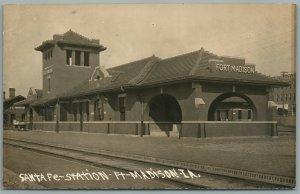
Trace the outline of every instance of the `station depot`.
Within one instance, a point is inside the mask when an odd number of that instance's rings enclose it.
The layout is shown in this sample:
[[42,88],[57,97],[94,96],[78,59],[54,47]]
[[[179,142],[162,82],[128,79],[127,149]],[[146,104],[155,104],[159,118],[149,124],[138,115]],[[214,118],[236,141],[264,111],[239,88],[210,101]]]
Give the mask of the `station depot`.
[[276,114],[271,89],[275,87],[287,87],[288,83],[274,79],[255,71],[255,65],[246,63],[244,58],[220,56],[203,49],[169,58],[163,59],[153,55],[139,60],[111,68],[106,69],[101,63],[99,54],[107,49],[96,40],[87,38],[70,30],[62,35],[54,35],[53,39],[45,41],[34,49],[42,53],[42,60],[43,92],[41,97],[29,92],[27,98],[16,105],[26,107],[27,128],[34,130],[63,131],[71,131],[95,133],[122,134],[184,137],[196,137],[200,138],[211,137],[252,136],[276,136],[276,122],[272,121],[272,115]]

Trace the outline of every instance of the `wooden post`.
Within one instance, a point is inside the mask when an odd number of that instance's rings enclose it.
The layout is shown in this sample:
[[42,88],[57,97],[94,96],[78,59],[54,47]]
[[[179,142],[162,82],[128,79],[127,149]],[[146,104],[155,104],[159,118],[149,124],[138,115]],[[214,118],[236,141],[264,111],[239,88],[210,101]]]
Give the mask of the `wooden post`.
[[141,128],[140,137],[143,137],[144,131],[144,121],[142,119],[141,124]]

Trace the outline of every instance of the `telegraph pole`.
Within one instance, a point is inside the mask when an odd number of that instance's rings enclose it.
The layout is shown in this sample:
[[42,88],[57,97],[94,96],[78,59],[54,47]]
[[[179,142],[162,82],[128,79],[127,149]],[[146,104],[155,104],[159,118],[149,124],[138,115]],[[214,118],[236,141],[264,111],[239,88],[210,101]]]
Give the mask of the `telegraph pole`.
[[[283,95],[282,101],[283,109],[282,107],[283,113],[283,118],[285,115],[285,110],[284,106],[285,96],[285,92],[284,87],[282,87],[282,91],[283,91],[282,95]],[[289,72],[282,71],[281,73],[283,81],[284,81],[285,77],[285,73],[286,74]]]

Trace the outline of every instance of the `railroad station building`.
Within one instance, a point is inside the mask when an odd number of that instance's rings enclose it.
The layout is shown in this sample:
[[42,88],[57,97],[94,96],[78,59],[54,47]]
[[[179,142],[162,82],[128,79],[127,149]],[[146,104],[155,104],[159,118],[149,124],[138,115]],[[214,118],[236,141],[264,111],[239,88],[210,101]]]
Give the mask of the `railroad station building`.
[[276,107],[272,106],[273,99],[272,88],[287,87],[288,83],[281,80],[277,80],[256,71],[255,65],[246,63],[244,58],[217,55],[203,49],[165,59],[160,58],[154,55],[149,57],[111,68],[106,69],[100,59],[100,53],[107,49],[98,40],[90,39],[70,30],[62,35],[54,35],[53,39],[45,41],[34,49],[42,53],[43,79],[42,97],[33,101],[25,100],[18,104],[26,106],[29,127],[33,129],[68,131],[146,135],[158,135],[190,137],[250,136],[259,136],[272,135],[272,126],[265,121],[272,121],[272,115],[276,113]]

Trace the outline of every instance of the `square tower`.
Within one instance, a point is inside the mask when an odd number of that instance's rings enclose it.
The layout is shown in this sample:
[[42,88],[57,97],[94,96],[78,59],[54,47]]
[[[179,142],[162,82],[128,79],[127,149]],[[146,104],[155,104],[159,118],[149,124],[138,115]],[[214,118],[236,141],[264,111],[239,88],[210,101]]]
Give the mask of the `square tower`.
[[58,95],[68,91],[77,85],[90,78],[90,76],[96,67],[98,67],[100,63],[99,54],[102,50],[103,51],[107,49],[99,43],[99,40],[87,38],[71,30],[61,35],[57,34],[53,35],[53,39],[45,41],[39,46],[34,49],[41,52],[42,52],[43,70],[42,74],[43,78],[43,98],[52,98]]

